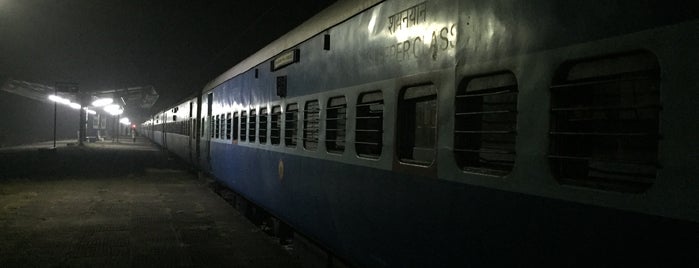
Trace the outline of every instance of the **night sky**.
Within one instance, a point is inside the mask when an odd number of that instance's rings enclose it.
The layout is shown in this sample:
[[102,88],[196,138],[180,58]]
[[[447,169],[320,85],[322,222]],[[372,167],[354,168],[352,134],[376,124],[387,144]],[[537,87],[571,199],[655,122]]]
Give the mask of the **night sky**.
[[112,1],[78,0],[0,0],[0,76],[51,85],[56,81],[77,82],[82,90],[105,90],[130,86],[154,86],[161,97],[152,110],[164,108],[202,88],[209,81],[334,2],[330,0],[276,1]]

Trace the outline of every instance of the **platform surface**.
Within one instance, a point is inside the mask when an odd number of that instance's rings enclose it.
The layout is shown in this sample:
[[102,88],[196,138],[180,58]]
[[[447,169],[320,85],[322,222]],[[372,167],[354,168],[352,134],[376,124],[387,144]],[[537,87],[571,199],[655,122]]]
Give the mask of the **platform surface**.
[[54,143],[0,149],[0,263],[2,267],[299,267],[297,260],[245,218],[179,162],[145,140],[139,139],[134,143],[125,139],[116,144],[109,141],[88,144],[82,147],[59,143],[57,150],[48,150]]

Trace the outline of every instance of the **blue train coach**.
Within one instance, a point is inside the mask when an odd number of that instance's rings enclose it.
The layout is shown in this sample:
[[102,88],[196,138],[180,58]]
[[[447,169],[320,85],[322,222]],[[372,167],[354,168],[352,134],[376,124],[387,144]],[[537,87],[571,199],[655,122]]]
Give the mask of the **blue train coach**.
[[230,69],[181,103],[155,115],[141,127],[154,140],[266,211],[343,261],[358,267],[435,267],[561,265],[699,264],[699,170],[698,115],[699,11],[697,6],[661,1],[563,1],[391,0],[387,1],[340,1]]

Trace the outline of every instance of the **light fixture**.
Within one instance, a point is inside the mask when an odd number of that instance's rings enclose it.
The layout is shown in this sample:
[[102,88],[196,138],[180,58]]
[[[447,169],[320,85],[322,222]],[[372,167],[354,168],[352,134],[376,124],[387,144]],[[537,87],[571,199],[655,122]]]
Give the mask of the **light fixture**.
[[122,118],[121,118],[119,122],[124,125],[129,125],[131,124],[130,120],[126,117]]
[[118,110],[109,111],[107,112],[113,116],[116,116],[122,114],[123,112],[124,111],[120,109]]
[[82,108],[89,114],[95,115],[96,113],[96,111],[88,109],[87,107]]
[[102,99],[98,99],[92,102],[92,106],[99,107],[101,107],[113,103],[113,99],[111,98],[100,98]]
[[108,105],[103,108],[105,112],[115,116],[120,114],[124,112],[123,111],[119,105],[113,104],[109,105]]
[[81,108],[81,105],[76,103],[69,102],[68,105],[72,108],[78,110]]
[[49,100],[51,100],[55,102],[69,105],[71,103],[70,100],[63,98],[59,96],[54,95],[50,95],[48,96]]
[[115,104],[110,104],[112,105],[108,105],[103,108],[106,111],[112,110],[116,110],[119,109],[120,106]]
[[63,99],[55,95],[50,95],[49,94],[48,99],[55,102],[59,102],[60,99]]

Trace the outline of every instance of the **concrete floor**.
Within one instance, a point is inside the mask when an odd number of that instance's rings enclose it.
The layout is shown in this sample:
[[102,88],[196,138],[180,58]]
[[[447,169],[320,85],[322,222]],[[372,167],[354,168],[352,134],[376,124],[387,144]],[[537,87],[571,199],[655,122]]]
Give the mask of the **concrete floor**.
[[43,150],[44,146],[4,149],[0,150],[0,266],[5,267],[300,267],[298,261],[209,188],[204,182],[182,169],[182,165],[144,140],[134,143],[115,144],[110,142],[97,143],[82,147],[61,145],[56,151]]

